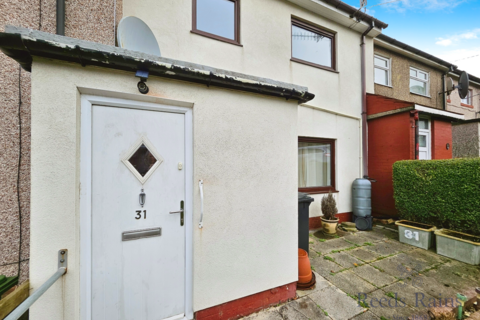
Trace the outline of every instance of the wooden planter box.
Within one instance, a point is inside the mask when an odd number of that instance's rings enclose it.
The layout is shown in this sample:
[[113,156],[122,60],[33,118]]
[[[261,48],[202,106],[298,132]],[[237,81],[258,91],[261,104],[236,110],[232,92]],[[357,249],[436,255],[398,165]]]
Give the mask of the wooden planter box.
[[405,220],[401,220],[394,223],[398,226],[399,236],[399,241],[408,244],[427,250],[433,246],[434,232],[437,228],[434,226]]
[[437,246],[437,254],[438,254],[470,264],[475,265],[480,264],[480,237],[470,235],[446,229],[435,230]]

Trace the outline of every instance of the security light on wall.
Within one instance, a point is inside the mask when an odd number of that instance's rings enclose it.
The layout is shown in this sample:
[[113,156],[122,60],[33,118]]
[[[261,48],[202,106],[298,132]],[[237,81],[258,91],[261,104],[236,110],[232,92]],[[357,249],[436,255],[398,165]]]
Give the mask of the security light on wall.
[[[144,23],[141,19],[131,16],[123,18],[118,25],[117,34],[117,45],[122,48],[128,49],[134,51],[141,52],[146,54],[160,57],[161,54],[159,46],[153,33],[146,23]],[[148,68],[141,66],[142,69],[137,70],[136,75],[140,80],[137,85],[139,92],[145,94],[149,92],[149,89],[145,82],[146,82],[149,74]]]

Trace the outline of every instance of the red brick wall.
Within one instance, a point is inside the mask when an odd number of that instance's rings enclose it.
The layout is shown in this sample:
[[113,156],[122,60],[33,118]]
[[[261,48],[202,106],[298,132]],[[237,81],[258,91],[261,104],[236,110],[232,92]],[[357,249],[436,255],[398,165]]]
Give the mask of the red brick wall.
[[401,160],[414,159],[414,139],[413,116],[409,111],[397,114],[388,116],[368,121],[368,158],[369,176],[377,181],[372,184],[372,215],[377,216],[397,216],[393,196],[392,167],[394,162]]
[[367,114],[370,115],[383,112],[399,109],[414,105],[411,103],[393,99],[381,96],[371,94],[367,94]]
[[195,312],[195,320],[235,320],[274,305],[291,300],[296,297],[296,282],[261,292],[216,306]]
[[[452,159],[452,127],[451,122],[434,119],[432,121],[432,159]],[[447,150],[446,146],[447,142],[451,147]]]

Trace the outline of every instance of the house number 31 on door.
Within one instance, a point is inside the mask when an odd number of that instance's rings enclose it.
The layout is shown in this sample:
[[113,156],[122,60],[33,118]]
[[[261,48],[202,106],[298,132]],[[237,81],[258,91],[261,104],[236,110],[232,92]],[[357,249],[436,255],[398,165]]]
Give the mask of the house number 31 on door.
[[[136,215],[135,219],[141,219],[142,215],[142,210],[136,210]],[[146,218],[146,210],[143,210],[143,214],[145,220]]]
[[405,238],[409,239],[413,239],[413,238],[417,241],[419,241],[419,233],[415,231],[412,232],[411,230],[405,230]]

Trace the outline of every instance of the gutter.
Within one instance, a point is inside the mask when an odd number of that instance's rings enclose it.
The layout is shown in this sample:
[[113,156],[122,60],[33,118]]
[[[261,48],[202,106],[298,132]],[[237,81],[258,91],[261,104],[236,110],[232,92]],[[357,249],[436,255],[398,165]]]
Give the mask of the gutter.
[[162,57],[155,56],[111,46],[90,42],[23,28],[7,26],[5,32],[0,34],[0,50],[18,62],[26,71],[30,72],[34,56],[76,63],[84,66],[88,65],[131,72],[133,77],[137,70],[148,71],[151,76],[157,76],[165,78],[197,83],[224,88],[283,98],[287,100],[297,100],[302,103],[312,100],[316,95],[308,92],[308,88],[264,78],[234,72]]
[[342,1],[338,0],[321,0],[326,3],[327,3],[340,10],[350,15],[351,18],[356,18],[362,21],[364,21],[372,25],[372,24],[381,29],[386,29],[388,26],[388,24],[381,21],[349,5]]
[[365,65],[366,61],[365,52],[365,38],[368,33],[374,28],[374,23],[372,20],[371,24],[364,32],[361,36],[361,79],[362,101],[362,154],[363,174],[363,178],[368,179],[368,162],[367,133],[367,117],[366,78],[366,74]]
[[431,61],[432,61],[441,66],[449,70],[454,70],[458,67],[453,64],[432,55],[416,48],[402,42],[388,36],[382,33],[375,38],[381,41],[409,52]]

